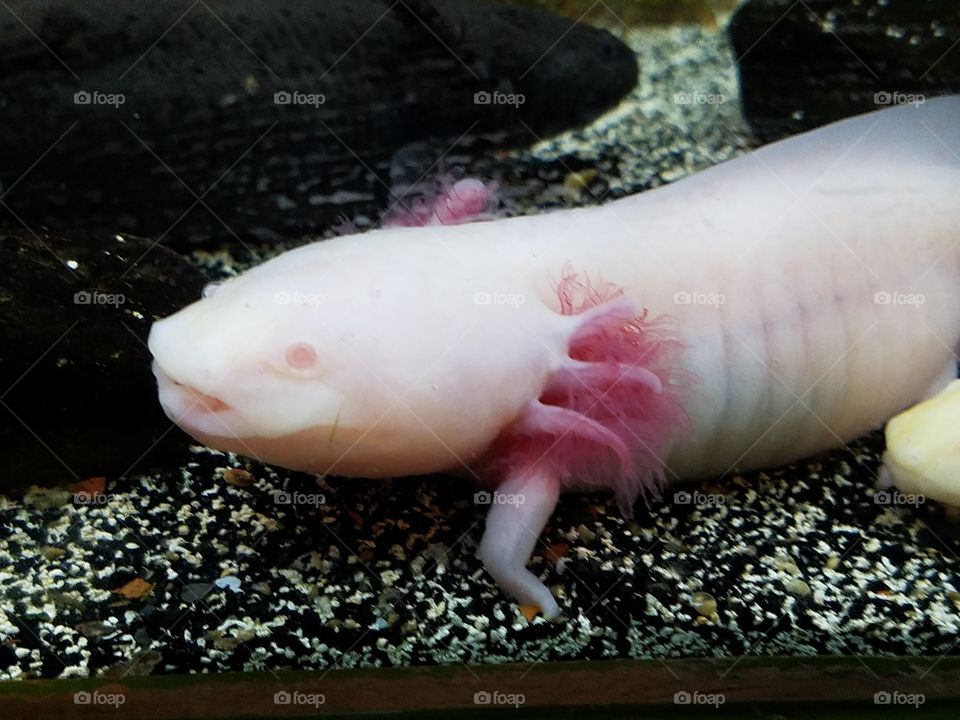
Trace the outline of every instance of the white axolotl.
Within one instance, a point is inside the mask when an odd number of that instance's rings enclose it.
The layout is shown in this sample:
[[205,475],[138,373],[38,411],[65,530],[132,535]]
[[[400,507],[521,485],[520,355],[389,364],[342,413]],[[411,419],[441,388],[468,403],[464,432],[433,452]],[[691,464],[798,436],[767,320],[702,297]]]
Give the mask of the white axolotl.
[[472,224],[378,230],[304,245],[228,280],[199,301],[154,325],[149,340],[162,404],[170,418],[202,443],[292,469],[370,478],[465,470],[496,489],[478,554],[489,572],[505,592],[554,616],[560,609],[548,588],[524,567],[562,490],[610,488],[627,513],[639,493],[656,492],[662,483],[783,464],[849,442],[946,386],[954,376],[960,331],[960,95],[851,118],[771,145],[668,186],[601,206]]

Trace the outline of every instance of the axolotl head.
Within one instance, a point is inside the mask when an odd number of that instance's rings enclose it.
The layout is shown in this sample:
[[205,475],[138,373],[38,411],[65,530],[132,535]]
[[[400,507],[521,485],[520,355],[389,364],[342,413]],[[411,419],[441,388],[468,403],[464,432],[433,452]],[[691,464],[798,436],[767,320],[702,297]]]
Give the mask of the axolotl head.
[[[664,452],[687,423],[672,377],[680,344],[617,288],[592,286],[568,272],[539,296],[537,281],[492,249],[496,236],[512,237],[490,222],[491,230],[468,225],[394,229],[312,244],[281,255],[204,293],[204,298],[153,325],[149,339],[161,403],[170,418],[201,443],[292,469],[361,477],[399,476],[468,468],[497,481],[504,497],[524,498],[522,502],[492,505],[479,555],[496,581],[510,594],[553,615],[560,611],[548,588],[523,567],[562,487],[614,488],[626,513],[639,493],[654,488],[664,479]],[[484,234],[486,241],[453,244],[455,239],[477,240],[470,233]]]
[[[484,302],[484,285],[478,285],[461,260],[431,246],[431,230],[389,230],[315,243],[281,255],[241,275],[209,288],[197,302],[154,324],[148,339],[162,407],[172,420],[201,443],[293,469],[360,477],[399,476],[457,468],[475,461],[531,397],[537,397],[552,360],[545,346],[563,343],[560,325],[551,329],[548,318],[562,318],[534,298],[515,298],[516,302]],[[407,235],[426,237],[426,244],[414,247]],[[530,326],[541,327],[540,338],[531,337]],[[539,313],[537,320],[518,318]]]

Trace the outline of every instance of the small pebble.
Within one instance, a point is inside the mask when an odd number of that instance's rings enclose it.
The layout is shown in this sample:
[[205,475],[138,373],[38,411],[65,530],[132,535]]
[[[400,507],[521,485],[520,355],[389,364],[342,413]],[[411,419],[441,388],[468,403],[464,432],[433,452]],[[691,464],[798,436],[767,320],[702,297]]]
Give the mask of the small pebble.
[[213,584],[218,588],[229,589],[234,592],[238,592],[240,589],[241,583],[240,579],[233,576],[225,576],[215,580]]
[[565,178],[563,184],[564,189],[573,196],[581,195],[596,179],[599,174],[598,170],[594,168],[589,168],[578,171],[570,172]]
[[690,603],[703,618],[711,618],[717,614],[717,601],[713,596],[705,592],[694,592],[690,597]]
[[63,548],[47,546],[41,552],[44,558],[51,561],[59,558],[63,556],[66,552]]
[[88,622],[83,622],[76,625],[76,629],[85,637],[92,639],[98,639],[116,632],[115,628],[100,621],[92,621]]
[[799,597],[803,597],[810,593],[811,590],[809,585],[803,580],[798,578],[794,578],[785,583],[785,587],[787,591]]
[[224,479],[228,484],[240,487],[248,487],[254,484],[256,479],[251,472],[241,468],[225,468],[221,473]]

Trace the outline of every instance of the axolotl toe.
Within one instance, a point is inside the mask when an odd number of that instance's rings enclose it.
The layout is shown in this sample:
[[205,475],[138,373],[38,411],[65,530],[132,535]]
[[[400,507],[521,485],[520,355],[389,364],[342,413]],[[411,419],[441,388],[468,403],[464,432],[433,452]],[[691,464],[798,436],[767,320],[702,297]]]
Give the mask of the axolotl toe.
[[459,470],[501,493],[490,507],[479,557],[506,593],[556,616],[560,608],[548,588],[525,566],[562,490],[610,489],[627,514],[639,495],[654,494],[666,483],[782,464],[844,443],[876,428],[947,381],[960,336],[960,97],[947,97],[848,119],[780,142],[673,184],[598,207],[470,224],[385,229],[310,244],[282,254],[226,282],[192,305],[154,324],[149,341],[162,404],[170,418],[202,443],[296,470],[374,478]]

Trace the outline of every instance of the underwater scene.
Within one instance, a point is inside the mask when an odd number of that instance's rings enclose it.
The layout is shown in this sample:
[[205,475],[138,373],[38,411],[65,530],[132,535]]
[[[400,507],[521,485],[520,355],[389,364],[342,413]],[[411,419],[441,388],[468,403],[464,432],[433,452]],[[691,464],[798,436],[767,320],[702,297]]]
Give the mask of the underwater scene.
[[0,0],[0,718],[483,717],[954,717],[960,678],[960,0]]

